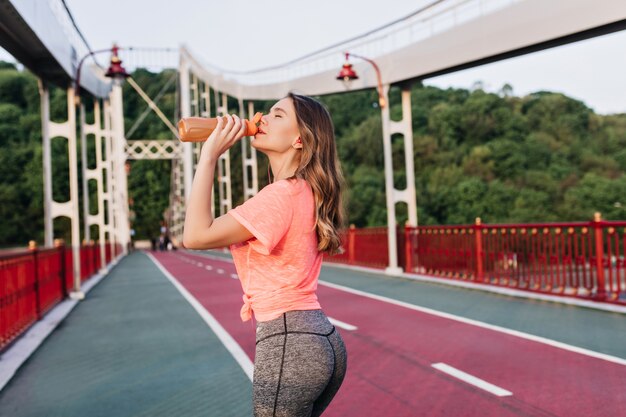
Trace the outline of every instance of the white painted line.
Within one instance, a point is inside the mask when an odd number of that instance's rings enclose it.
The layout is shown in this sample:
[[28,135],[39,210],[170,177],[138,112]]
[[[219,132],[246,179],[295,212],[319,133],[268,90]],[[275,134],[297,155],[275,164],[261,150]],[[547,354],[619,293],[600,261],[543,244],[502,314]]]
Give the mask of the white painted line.
[[[503,327],[455,315],[397,300],[387,297],[378,295],[321,280],[318,280],[319,284],[350,293],[385,302],[428,314],[437,316],[488,329],[539,343],[545,344],[553,347],[618,364],[626,366],[626,359],[621,358],[610,355],[571,345],[550,339]],[[369,273],[381,274],[381,271],[363,267],[341,266],[329,263],[324,263],[324,266],[336,266],[341,268],[358,270]],[[233,263],[232,259],[228,259],[208,254],[197,255],[217,260],[225,261]],[[439,278],[433,278],[432,281],[440,283]],[[402,274],[406,278],[413,274]],[[472,285],[467,288],[474,288]]]
[[[439,284],[456,287],[466,288],[472,290],[478,290],[520,298],[547,301],[562,304],[588,308],[604,311],[608,311],[622,314],[626,314],[626,306],[617,305],[589,300],[538,293],[510,288],[472,282],[468,282],[442,277],[434,277],[413,273],[402,272],[398,274],[393,273],[387,275],[398,277],[405,278],[420,282],[425,282]],[[359,266],[347,265],[326,262],[322,265],[341,269],[345,269],[380,275],[386,273],[378,269]]]
[[330,317],[328,317],[329,321],[336,326],[342,328],[346,330],[353,331],[358,329],[356,326],[346,323]]
[[238,275],[236,274],[231,274],[231,278],[235,279],[239,279]]
[[224,270],[222,269],[217,269],[217,271],[219,274],[223,274],[224,272]]
[[491,330],[507,334],[573,352],[618,364],[626,366],[626,360],[618,357],[574,346],[561,342],[511,329],[447,313],[397,300],[332,283],[319,280],[319,284],[332,288],[369,298],[385,302],[429,314]]
[[467,383],[475,386],[491,393],[495,395],[500,397],[513,395],[513,393],[469,374],[459,370],[455,368],[444,363],[436,363],[431,366],[443,372],[459,379]]
[[184,288],[173,275],[172,275],[159,263],[157,259],[149,253],[147,254],[150,258],[161,271],[198,313],[217,336],[241,367],[252,382],[253,375],[253,363],[241,347],[213,316],[201,305],[199,301]]
[[197,266],[202,267],[204,266],[204,264],[200,262],[199,263],[198,261]]
[[211,270],[214,268],[212,266],[208,265],[205,267],[207,270]]

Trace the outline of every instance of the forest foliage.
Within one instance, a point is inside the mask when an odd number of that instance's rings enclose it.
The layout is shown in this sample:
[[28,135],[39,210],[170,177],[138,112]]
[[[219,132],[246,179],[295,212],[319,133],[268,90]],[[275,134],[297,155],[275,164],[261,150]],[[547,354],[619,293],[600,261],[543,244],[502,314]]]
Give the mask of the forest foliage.
[[[517,223],[591,220],[594,212],[600,211],[605,219],[626,220],[626,114],[599,115],[582,102],[555,92],[541,91],[521,97],[515,96],[510,85],[506,85],[496,94],[480,89],[441,89],[416,83],[411,88],[412,118],[418,221],[420,225],[469,224],[479,217],[486,223]],[[0,246],[23,246],[29,240],[43,241],[43,189],[40,103],[37,80],[30,72],[17,70],[13,64],[0,62]],[[347,183],[345,198],[349,222],[359,227],[386,225],[386,209],[381,118],[375,90],[365,90],[317,97],[330,110],[335,127],[338,153]],[[132,161],[128,185],[135,215],[133,224],[138,240],[155,236],[169,201],[170,161]],[[125,83],[124,87],[125,129],[128,139],[171,139],[171,133],[152,111],[130,132],[148,105]],[[178,118],[175,73],[173,69],[156,73],[141,69],[132,74],[136,82],[153,98],[162,93],[158,105],[173,122]],[[66,140],[52,139],[53,197],[58,201],[67,201],[69,194],[68,156]],[[243,202],[241,146],[237,145],[230,149],[233,207]],[[395,187],[405,189],[403,137],[395,134],[392,141]],[[66,91],[55,86],[50,93],[51,120],[61,122],[67,119]],[[399,87],[391,87],[390,98],[392,120],[400,120],[402,115]],[[257,153],[259,189],[268,184],[268,161],[265,155]],[[69,238],[69,222],[64,218],[54,222],[55,236]],[[407,219],[406,204],[396,204],[398,221],[402,225]],[[95,163],[93,139],[88,144],[88,165],[91,169]],[[91,99],[85,95],[88,123],[93,121]],[[274,102],[255,102],[255,110],[267,111]],[[95,186],[90,184],[91,213],[96,209]],[[237,101],[230,97],[228,105],[230,113],[238,112]],[[79,177],[81,223],[82,219],[82,183]]]

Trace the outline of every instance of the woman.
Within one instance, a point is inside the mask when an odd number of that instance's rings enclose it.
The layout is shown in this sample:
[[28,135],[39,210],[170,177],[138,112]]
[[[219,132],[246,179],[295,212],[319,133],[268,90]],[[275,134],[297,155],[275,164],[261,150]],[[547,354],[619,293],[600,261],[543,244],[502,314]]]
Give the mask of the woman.
[[268,156],[274,179],[256,195],[213,221],[210,207],[215,167],[218,157],[243,137],[245,126],[236,115],[229,116],[227,122],[219,121],[217,127],[203,146],[193,183],[185,220],[184,247],[195,249],[217,248],[229,245],[244,292],[240,314],[243,321],[250,320],[253,312],[256,319],[256,346],[253,383],[253,407],[255,416],[320,416],[341,386],[346,371],[347,355],[341,336],[322,311],[315,292],[324,252],[335,254],[340,248],[339,229],[344,226],[344,213],[342,203],[343,176],[338,162],[332,121],[326,109],[314,99],[291,93],[274,105],[268,114],[263,116],[251,146]]

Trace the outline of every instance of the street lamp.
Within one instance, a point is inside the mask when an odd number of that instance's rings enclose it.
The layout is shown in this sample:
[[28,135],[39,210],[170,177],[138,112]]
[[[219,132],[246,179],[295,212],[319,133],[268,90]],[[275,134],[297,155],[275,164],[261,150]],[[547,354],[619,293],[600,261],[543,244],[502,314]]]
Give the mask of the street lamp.
[[[377,89],[381,114],[383,142],[386,199],[388,235],[388,246],[389,264],[384,272],[388,274],[395,275],[401,273],[403,269],[398,266],[398,259],[396,235],[396,223],[395,202],[405,202],[408,207],[409,220],[408,224],[416,226],[417,222],[413,157],[413,150],[410,96],[410,89],[405,85],[402,92],[402,104],[403,122],[393,122],[390,118],[390,114],[387,97],[389,85],[383,86],[380,69],[374,61],[365,57],[345,52],[346,61],[335,79],[343,81],[347,88],[353,80],[359,78],[348,60],[350,56],[364,60],[373,65],[377,78]],[[406,190],[396,190],[394,186],[391,137],[398,133],[404,135],[404,150],[407,185]]]
[[118,55],[118,51],[121,49],[115,43],[111,49],[103,49],[95,51],[91,51],[82,58],[79,63],[76,71],[75,88],[75,99],[76,105],[80,105],[80,73],[82,65],[85,59],[96,54],[106,52],[111,52],[111,58],[110,65],[105,75],[106,76],[111,78],[115,81],[116,80],[120,81],[130,76],[122,66],[122,62]]
[[[106,141],[110,141],[110,148],[107,152],[106,159],[112,163],[110,170],[113,178],[111,182],[116,184],[115,196],[109,195],[109,203],[112,207],[114,217],[109,219],[110,224],[115,224],[116,231],[120,236],[121,243],[129,243],[129,225],[122,219],[127,219],[129,211],[127,197],[127,177],[130,166],[126,164],[124,125],[122,97],[122,81],[130,76],[124,68],[118,54],[120,49],[134,49],[132,48],[121,48],[114,44],[111,48],[91,51],[81,58],[77,67],[75,80],[74,97],[75,105],[80,106],[83,113],[83,107],[80,103],[80,76],[83,63],[89,57],[101,53],[107,52],[111,53],[110,65],[104,76],[112,79],[112,87],[107,99],[110,111],[105,116],[105,124],[110,122]],[[83,126],[85,120],[81,119],[81,141],[83,152],[83,161],[86,161],[86,135]],[[87,192],[86,162],[83,163],[83,187],[85,195],[85,201],[88,201]],[[108,188],[112,186],[107,179]],[[110,243],[113,245],[113,238]],[[96,123],[100,123],[97,119]]]
[[349,62],[349,57],[352,56],[356,58],[362,59],[370,63],[374,67],[377,77],[377,90],[379,98],[379,104],[382,110],[382,108],[386,107],[386,102],[383,91],[382,80],[380,70],[377,64],[372,60],[368,58],[358,55],[347,52],[345,53],[346,61],[341,70],[336,78],[337,80],[341,80],[348,89],[352,81],[358,79],[357,73],[353,70],[352,66]]

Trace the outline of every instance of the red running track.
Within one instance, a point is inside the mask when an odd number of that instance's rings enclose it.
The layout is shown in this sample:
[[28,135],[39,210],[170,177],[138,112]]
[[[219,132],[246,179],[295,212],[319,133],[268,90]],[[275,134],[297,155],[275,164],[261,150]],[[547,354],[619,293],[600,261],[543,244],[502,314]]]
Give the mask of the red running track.
[[[626,416],[626,366],[500,332],[413,310],[400,306],[320,285],[317,293],[327,316],[359,327],[356,331],[340,330],[348,351],[348,371],[341,389],[324,415],[332,417],[347,416],[373,417],[388,416],[473,416],[480,417],[541,416],[585,417],[600,416]],[[242,323],[239,316],[242,292],[239,280],[230,277],[237,272],[231,260],[216,260],[183,252],[179,253],[153,253],[158,260],[225,328],[253,361],[254,355],[254,325],[252,321]],[[435,369],[431,364],[444,363],[511,392],[511,396],[500,397]],[[211,271],[189,260],[213,266]]]

